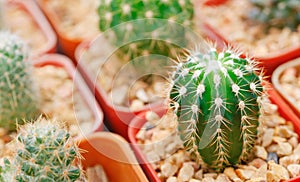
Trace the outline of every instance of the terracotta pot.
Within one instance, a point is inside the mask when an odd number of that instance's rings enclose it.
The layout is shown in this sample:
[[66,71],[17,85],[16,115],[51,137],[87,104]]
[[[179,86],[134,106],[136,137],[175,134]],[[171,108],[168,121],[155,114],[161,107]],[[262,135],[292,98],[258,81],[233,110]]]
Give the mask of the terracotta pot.
[[78,69],[85,80],[96,97],[104,113],[105,117],[105,124],[107,128],[123,137],[128,140],[128,127],[132,119],[137,115],[142,112],[150,110],[159,107],[163,105],[163,101],[159,101],[146,105],[142,108],[138,110],[131,111],[129,107],[121,106],[117,105],[112,102],[111,95],[106,92],[101,86],[102,85],[97,84],[96,78],[97,76],[92,73],[88,69],[86,65],[81,60],[81,55],[89,48],[92,43],[89,41],[85,41],[80,44],[75,51],[75,55]]
[[[148,161],[146,157],[143,153],[139,146],[136,139],[136,135],[144,124],[146,123],[146,113],[144,112],[139,115],[133,119],[129,128],[128,131],[129,140],[136,155],[142,167],[150,181],[154,181],[158,182],[162,181],[158,177],[156,172]],[[295,114],[289,107],[272,86],[270,86],[270,90],[268,91],[269,97],[272,103],[276,104],[278,107],[278,111],[282,117],[284,117],[287,121],[291,121],[294,126],[294,131],[300,135],[300,120]],[[159,108],[156,108],[152,110],[160,116],[162,116],[166,113],[167,109],[163,107]],[[296,182],[300,180],[300,175],[299,177],[292,179],[289,180],[289,182]]]
[[142,182],[148,181],[145,175],[139,165],[130,146],[125,139],[120,136],[119,135],[107,132],[96,132],[80,140],[79,141],[79,148],[80,148],[87,152],[82,152],[83,159],[82,162],[84,168],[91,167],[98,164],[102,165],[109,180],[110,181],[118,182],[119,181]]
[[[75,57],[74,58],[74,53],[77,46],[83,41],[87,40],[86,38],[80,37],[70,37],[67,32],[62,25],[62,21],[59,16],[57,12],[57,11],[59,11],[54,9],[49,6],[49,0],[36,0],[36,1],[48,19],[56,33],[58,37],[59,49],[66,55],[74,61]],[[60,14],[66,13],[64,12],[60,12]],[[93,39],[93,37],[91,37],[87,39]]]
[[[36,48],[32,48],[33,55],[31,55],[35,57],[48,53],[54,53],[56,50],[57,39],[56,35],[51,26],[42,12],[33,0],[7,0],[5,3],[6,8],[4,9],[8,12],[10,9],[15,8],[27,14],[32,20],[35,27],[29,27],[32,29],[39,29],[36,31],[41,31],[43,35],[45,38],[45,42],[42,42],[42,46],[36,46]],[[7,17],[5,23],[7,20],[7,28],[10,29],[16,25],[14,24],[31,24],[27,22],[25,22],[23,17],[20,17],[20,20],[17,20],[11,19],[15,17]],[[15,30],[13,28],[12,32],[16,31],[16,34],[20,34],[21,38],[22,38],[32,44],[34,44],[42,40],[33,40],[30,36],[28,37],[22,37],[22,29],[19,28]],[[10,25],[9,21],[13,23]],[[26,26],[25,26],[21,28],[26,28]],[[18,19],[19,17],[15,18]]]
[[290,68],[295,68],[297,71],[298,74],[300,70],[300,58],[299,58],[292,60],[281,65],[275,69],[273,73],[271,78],[272,80],[272,82],[275,88],[278,92],[284,99],[294,111],[300,118],[300,105],[296,103],[296,102],[295,98],[294,98],[288,94],[286,92],[283,88],[279,81],[285,70],[289,69]]
[[[273,71],[277,67],[281,64],[287,61],[297,57],[300,56],[300,46],[296,47],[295,46],[293,47],[289,47],[285,49],[281,49],[277,51],[272,51],[272,53],[265,54],[260,56],[257,56],[253,55],[252,57],[259,61],[261,66],[265,68],[265,75],[267,76],[271,76]],[[220,49],[221,48],[228,45],[239,47],[239,44],[243,45],[241,44],[243,43],[235,42],[230,42],[221,32],[222,28],[216,29],[213,25],[208,22],[206,18],[200,15],[199,14],[199,9],[195,8],[197,9],[195,11],[197,19],[202,22],[200,23],[199,24],[200,28],[205,36],[209,39],[217,43]],[[229,0],[208,0],[206,4],[204,5],[211,6],[216,6],[221,5],[228,1]],[[201,6],[202,0],[197,0],[196,5],[197,6]],[[232,34],[234,34],[234,30],[233,29]]]
[[94,119],[93,124],[92,130],[87,133],[92,133],[98,131],[102,131],[104,126],[103,123],[103,112],[90,91],[88,87],[79,73],[75,68],[72,63],[72,62],[68,57],[58,54],[46,54],[43,56],[39,57],[35,60],[31,61],[35,67],[41,67],[45,66],[50,65],[63,68],[67,71],[74,84],[78,90],[79,93],[82,97],[92,114]]

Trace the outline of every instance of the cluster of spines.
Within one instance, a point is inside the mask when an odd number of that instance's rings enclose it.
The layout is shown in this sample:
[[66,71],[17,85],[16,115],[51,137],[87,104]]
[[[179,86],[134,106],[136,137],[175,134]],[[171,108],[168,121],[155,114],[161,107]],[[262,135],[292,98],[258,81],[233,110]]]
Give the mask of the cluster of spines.
[[253,8],[250,12],[250,17],[259,22],[263,23],[266,28],[266,30],[268,30],[273,27],[284,28],[284,27],[288,27],[292,29],[292,30],[296,30],[299,25],[300,21],[300,1],[298,0],[250,0],[253,6]]
[[113,34],[113,38],[109,37],[116,46],[121,47],[122,59],[126,58],[130,60],[140,56],[146,56],[150,54],[156,54],[163,55],[175,58],[176,54],[175,48],[178,47],[184,46],[186,41],[185,38],[184,27],[192,27],[193,10],[193,6],[190,0],[146,0],[142,1],[130,0],[101,0],[99,5],[98,12],[100,18],[99,27],[102,32],[109,30],[111,32],[106,34]]
[[37,93],[33,86],[32,79],[30,73],[30,64],[28,60],[28,50],[26,45],[20,38],[13,34],[3,30],[0,34],[0,101],[0,126],[6,128],[10,130],[14,130],[16,126],[16,121],[20,124],[24,119],[28,119],[28,120],[36,118],[39,115],[37,97]]
[[226,166],[235,164],[246,158],[253,146],[257,137],[259,106],[258,100],[261,96],[263,92],[262,81],[262,75],[253,60],[246,58],[240,58],[240,55],[229,49],[219,53],[215,49],[211,49],[208,53],[193,52],[188,56],[186,61],[179,62],[175,71],[172,76],[172,88],[170,94],[171,104],[178,118],[179,123],[178,128],[185,146],[190,151],[201,157],[203,161],[213,168],[219,170],[223,169]]
[[[57,120],[47,120],[41,117],[33,123],[28,123],[21,127],[14,141],[16,146],[19,146],[17,151],[10,161],[5,158],[5,164],[0,171],[1,181],[7,182],[14,181],[28,181],[32,182],[47,181],[55,181],[60,182],[71,181],[75,181],[83,176],[79,161],[80,157],[79,149],[71,138],[69,133],[61,127]],[[74,164],[77,159],[78,164]]]

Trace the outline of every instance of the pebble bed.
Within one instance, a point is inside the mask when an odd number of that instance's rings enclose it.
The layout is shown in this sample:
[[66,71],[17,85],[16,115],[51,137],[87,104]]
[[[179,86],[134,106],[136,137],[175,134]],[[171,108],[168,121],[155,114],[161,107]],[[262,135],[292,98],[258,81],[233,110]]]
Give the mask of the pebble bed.
[[300,75],[299,68],[293,67],[294,68],[289,68],[284,71],[282,75],[279,79],[279,83],[283,90],[284,90],[285,94],[289,95],[290,97],[294,99],[294,100],[293,104],[297,105],[297,106],[300,110]]
[[300,175],[300,145],[298,141],[298,134],[294,132],[293,125],[280,116],[277,110],[277,105],[272,104],[266,99],[263,105],[265,114],[260,117],[259,137],[253,150],[253,155],[248,163],[243,164],[233,167],[228,167],[221,173],[217,173],[209,169],[202,164],[197,163],[191,158],[190,154],[183,149],[183,145],[177,132],[176,127],[176,116],[170,111],[161,118],[150,110],[146,115],[147,121],[142,129],[136,135],[137,141],[146,157],[153,167],[162,182],[239,182],[264,182],[268,181],[277,182],[290,179]]
[[100,2],[99,0],[53,0],[49,1],[43,0],[37,0],[40,1],[45,1],[46,7],[47,8],[52,11],[57,15],[59,20],[62,21],[58,25],[59,30],[62,34],[68,38],[73,39],[88,39],[92,38],[99,33],[98,27],[99,19],[97,12],[97,8]]
[[[147,104],[156,102],[165,98],[166,93],[168,85],[164,75],[152,75],[150,79],[146,79],[147,75],[145,77],[141,77],[130,63],[118,59],[116,55],[112,55],[109,59],[105,59],[107,55],[110,55],[112,49],[108,46],[103,47],[100,52],[101,43],[100,38],[93,46],[88,49],[82,51],[82,55],[80,59],[81,64],[94,76],[97,77],[96,81],[99,86],[107,93],[109,99],[112,99],[113,103],[120,106],[129,107],[131,111],[135,111],[143,108]],[[96,45],[100,44],[99,46]]]
[[256,57],[260,57],[267,56],[271,54],[278,54],[279,51],[283,51],[291,48],[300,47],[300,25],[298,26],[298,30],[293,32],[289,28],[285,28],[281,30],[276,28],[272,28],[268,34],[264,33],[262,26],[258,24],[254,24],[249,20],[248,15],[251,5],[249,1],[234,0],[230,0],[223,4],[225,5],[215,6],[204,6],[199,6],[199,16],[198,20],[202,22],[204,18],[210,25],[226,39],[231,43],[237,44],[236,46],[243,50],[250,53],[250,55],[255,55]]
[[35,55],[44,49],[45,44],[43,43],[47,42],[47,40],[44,34],[38,26],[32,16],[25,9],[20,6],[12,4],[8,4],[5,9],[5,13],[4,16],[10,18],[4,18],[10,21],[5,21],[6,24],[9,30],[21,37],[25,41],[27,42],[31,50],[31,54]]

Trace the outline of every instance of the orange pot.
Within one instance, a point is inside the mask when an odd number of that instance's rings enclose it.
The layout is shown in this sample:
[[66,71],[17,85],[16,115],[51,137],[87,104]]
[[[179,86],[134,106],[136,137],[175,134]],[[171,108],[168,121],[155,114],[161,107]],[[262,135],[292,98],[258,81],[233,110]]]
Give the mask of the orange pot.
[[88,107],[93,115],[94,121],[90,121],[94,123],[92,128],[91,131],[85,132],[88,133],[92,133],[98,131],[102,131],[104,126],[103,125],[103,112],[90,91],[88,87],[79,73],[75,68],[72,63],[72,62],[68,57],[58,54],[46,54],[42,56],[37,58],[37,59],[32,61],[33,65],[36,67],[40,67],[50,65],[63,68],[66,70],[72,80],[73,80],[74,86],[76,86],[80,94]]
[[[150,181],[156,182],[160,182],[161,181],[156,172],[148,161],[146,157],[140,148],[138,142],[137,144],[136,135],[146,122],[146,113],[144,112],[139,115],[133,119],[129,128],[128,131],[129,140],[136,155],[142,167]],[[289,121],[293,124],[295,132],[299,135],[300,135],[300,120],[281,97],[280,96],[272,86],[270,84],[268,92],[269,98],[270,99],[272,103],[276,104],[278,107],[278,111],[282,117],[283,117],[288,121]],[[159,108],[154,108],[156,109],[152,110],[160,116],[162,116],[166,113],[167,109],[163,107]],[[300,176],[295,178],[288,180],[288,182],[299,182],[300,180]]]
[[[29,19],[22,17],[17,16],[12,16],[5,18],[5,23],[7,24],[7,28],[13,32],[17,34],[31,45],[32,52],[34,57],[40,56],[47,53],[54,53],[56,50],[57,39],[56,35],[51,26],[42,12],[33,0],[6,0],[5,3],[5,12],[9,13],[11,11],[15,11],[15,10],[19,11],[28,15]],[[34,26],[30,29],[38,29],[35,31],[40,31],[42,35],[40,35],[45,37],[45,40],[41,40],[39,39],[33,40],[34,35],[28,35],[23,32],[22,28],[19,27],[20,24],[31,24]],[[25,21],[33,21],[31,22],[27,22]]]
[[83,159],[82,162],[84,169],[100,164],[104,169],[109,181],[119,182],[123,181],[138,182],[144,182],[148,181],[145,175],[139,165],[134,155],[134,154],[126,140],[119,135],[107,132],[97,132],[79,140],[79,148],[80,148],[87,152],[82,152]]
[[[81,42],[86,40],[88,39],[92,39],[95,37],[91,37],[87,38],[70,36],[67,31],[62,25],[63,24],[61,19],[58,14],[58,11],[61,15],[65,12],[60,12],[49,5],[50,4],[50,0],[36,0],[42,10],[48,19],[56,33],[58,38],[59,48],[62,52],[74,61],[75,57],[74,58],[74,53],[76,48]],[[87,27],[83,27],[88,29],[85,31],[90,31],[88,30],[89,28]]]
[[300,117],[300,105],[296,103],[296,100],[291,96],[286,93],[279,81],[282,75],[285,70],[291,68],[295,68],[299,74],[300,70],[300,58],[296,58],[298,59],[295,59],[283,64],[276,68],[272,75],[271,79],[274,86],[279,93],[290,106],[299,117]]

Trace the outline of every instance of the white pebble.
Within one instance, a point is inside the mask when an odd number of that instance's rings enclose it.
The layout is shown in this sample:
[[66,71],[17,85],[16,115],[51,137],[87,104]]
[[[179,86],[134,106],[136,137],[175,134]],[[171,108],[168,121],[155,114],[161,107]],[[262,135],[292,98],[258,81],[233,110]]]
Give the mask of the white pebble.
[[193,177],[194,173],[194,169],[192,165],[188,163],[184,163],[182,167],[179,171],[178,175],[178,179],[181,181],[188,181]]

